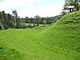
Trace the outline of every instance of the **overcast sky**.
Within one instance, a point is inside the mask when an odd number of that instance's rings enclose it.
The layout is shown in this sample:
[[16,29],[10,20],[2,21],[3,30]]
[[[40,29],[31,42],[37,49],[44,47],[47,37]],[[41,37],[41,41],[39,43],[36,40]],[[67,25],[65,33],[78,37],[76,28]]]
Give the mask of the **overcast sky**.
[[64,3],[65,0],[0,0],[0,11],[5,10],[6,13],[12,13],[12,10],[17,10],[19,16],[22,17],[28,16],[29,17],[35,17],[33,16],[38,15],[42,17],[54,16],[60,14],[61,10],[62,11]]

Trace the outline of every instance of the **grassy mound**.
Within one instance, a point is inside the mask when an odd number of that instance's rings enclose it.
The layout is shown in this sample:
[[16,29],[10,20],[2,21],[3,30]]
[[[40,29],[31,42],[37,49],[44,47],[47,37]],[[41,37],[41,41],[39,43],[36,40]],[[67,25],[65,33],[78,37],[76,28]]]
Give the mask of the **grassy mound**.
[[64,50],[65,52],[65,49],[68,55],[72,55],[75,60],[80,60],[79,55],[80,57],[80,35],[79,37],[80,33],[80,11],[78,11],[76,12],[69,13],[64,16],[54,24],[52,26],[40,33],[38,38],[37,42],[40,43],[42,42],[42,46],[43,44],[45,48],[46,46],[44,44],[48,45],[49,49],[52,48],[53,48],[54,51],[54,46],[56,46]]
[[[80,32],[80,25],[79,27],[80,23],[79,24],[80,20],[80,12],[71,12],[73,13],[69,13],[64,16],[59,20],[55,23],[47,26],[41,27],[40,26],[30,29],[10,29],[1,31],[0,29],[0,43],[1,43],[8,47],[9,48],[17,50],[17,51],[23,55],[24,55],[25,59],[23,60],[80,60],[80,36],[79,38]],[[10,49],[7,51],[11,54],[14,54],[10,51],[14,51],[15,50],[10,50]],[[5,50],[6,52],[6,50],[7,49],[1,51],[6,53]],[[17,59],[17,58],[13,60],[19,60],[21,59]],[[17,54],[19,53],[16,53],[17,57],[18,56]],[[13,59],[8,59],[8,60],[12,60]],[[9,56],[11,56],[10,54]],[[2,54],[1,52],[0,53]]]
[[[47,30],[43,31],[42,35],[44,36],[45,40],[47,37],[47,41],[52,43],[49,43],[55,45],[56,45],[62,48],[64,48],[72,50],[79,52],[80,52],[80,35],[79,37],[80,33],[80,11],[76,12],[69,13],[64,16],[49,28]],[[45,35],[43,35],[43,34],[44,34]],[[42,37],[42,36],[41,35],[41,37]],[[42,39],[43,41],[43,38]]]

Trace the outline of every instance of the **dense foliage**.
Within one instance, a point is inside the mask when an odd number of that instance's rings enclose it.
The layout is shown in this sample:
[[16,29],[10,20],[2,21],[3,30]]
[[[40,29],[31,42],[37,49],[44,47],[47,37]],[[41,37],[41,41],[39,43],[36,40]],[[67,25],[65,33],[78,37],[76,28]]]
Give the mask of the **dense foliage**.
[[64,8],[62,12],[62,14],[68,13],[69,12],[80,11],[80,0],[65,0]]
[[16,23],[15,22],[15,18],[9,14],[6,14],[5,11],[1,11],[3,12],[0,12],[0,21],[1,25],[3,25],[5,29],[10,28],[14,28]]
[[[52,17],[41,17],[38,15],[34,16],[34,18],[24,17],[26,18],[20,18],[18,15],[16,10],[12,11],[12,13],[14,15],[8,14],[10,13],[5,13],[5,11],[0,12],[0,26],[2,30],[4,26],[4,29],[13,28],[29,28],[27,27],[31,28],[37,26],[39,26],[39,24],[49,24],[54,22],[58,19],[61,18],[61,15],[56,16]],[[27,25],[26,26],[26,24],[27,24]]]

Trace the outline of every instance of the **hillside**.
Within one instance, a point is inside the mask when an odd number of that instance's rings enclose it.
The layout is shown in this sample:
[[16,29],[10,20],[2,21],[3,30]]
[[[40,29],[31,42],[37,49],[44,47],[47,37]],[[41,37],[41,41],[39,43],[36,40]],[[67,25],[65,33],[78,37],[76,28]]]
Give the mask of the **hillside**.
[[[47,29],[40,33],[38,38],[40,38],[36,41],[39,43],[43,41],[42,47],[45,43],[47,45],[48,43],[49,50],[51,47],[51,50],[54,50],[54,46],[56,46],[64,50],[65,52],[65,49],[67,53],[74,56],[74,59],[79,60],[80,58],[79,59],[80,53],[80,35],[79,37],[80,33],[80,11],[76,12],[69,13],[65,15],[59,20],[57,22]],[[44,47],[46,47],[45,45]],[[76,54],[76,58],[75,56]],[[73,53],[74,52],[76,53]]]
[[[0,42],[1,44],[6,46],[7,48],[14,49],[24,56],[26,58],[23,60],[80,60],[80,35],[79,37],[80,33],[80,12],[78,11],[76,12],[69,13],[65,15],[59,20],[57,20],[57,22],[53,24],[47,26],[47,25],[44,27],[37,27],[30,29],[10,29],[1,31],[0,29]],[[1,54],[4,51],[0,51]],[[17,54],[16,52],[15,54]],[[5,57],[1,57],[3,58]],[[3,60],[5,59],[1,59]],[[10,60],[9,58],[8,60]]]
[[[55,24],[54,24],[49,28],[43,31],[40,35],[41,35],[41,38],[43,36],[45,39],[48,38],[48,40],[47,41],[53,41],[52,43],[55,45],[58,45],[59,47],[67,48],[78,52],[80,52],[80,44],[79,43],[80,43],[79,39],[80,39],[79,34],[80,34],[80,12],[73,12],[73,13],[69,13],[62,17],[60,20],[57,21]],[[43,34],[45,34],[43,35]],[[42,38],[42,39],[44,39]],[[53,38],[55,38],[53,39]],[[42,34],[42,35],[41,34]],[[59,44],[59,45],[58,44]],[[77,46],[76,45],[77,45]],[[76,46],[76,47],[75,47]]]

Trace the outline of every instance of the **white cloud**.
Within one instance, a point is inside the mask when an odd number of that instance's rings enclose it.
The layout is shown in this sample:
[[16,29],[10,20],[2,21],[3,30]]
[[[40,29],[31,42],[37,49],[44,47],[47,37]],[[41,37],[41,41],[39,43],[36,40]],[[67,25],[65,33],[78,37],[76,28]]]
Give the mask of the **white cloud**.
[[[23,17],[27,16],[32,17],[36,15],[45,16],[43,17],[48,16],[52,16],[57,15],[61,12],[62,8],[62,6],[63,4],[58,5],[54,5],[50,6],[51,5],[47,6],[49,5],[41,6],[35,6],[33,5],[37,2],[44,1],[42,0],[2,0],[4,1],[0,1],[0,10],[4,10],[8,13],[11,13],[13,9],[14,10],[17,10],[19,15],[19,16]],[[60,5],[61,5],[61,6],[60,7]]]
[[[21,10],[24,12],[25,11],[26,13],[26,10],[24,10],[23,11],[23,7],[30,7],[36,2],[39,2],[41,0],[2,0],[4,1],[0,1],[0,9],[1,11],[4,10],[8,13],[11,13],[12,12],[11,9],[15,10],[16,8],[16,10],[20,8],[22,8]],[[25,9],[27,8],[24,8]],[[19,13],[20,13],[20,12],[19,11]],[[24,15],[25,15],[26,14],[24,14]]]
[[5,0],[1,2],[0,3],[0,7],[3,8],[16,8],[21,7],[25,7],[33,5],[34,2],[38,2],[40,0]]
[[[60,5],[56,5],[58,6],[50,6],[52,7],[48,6],[42,6],[34,7],[30,10],[31,9],[24,8],[20,11],[18,11],[22,13],[19,13],[19,15],[24,17],[25,16],[34,17],[36,15],[40,15],[41,17],[45,17],[58,15],[60,14],[63,8],[64,7],[60,7]],[[24,14],[24,15],[23,16],[23,14]]]

